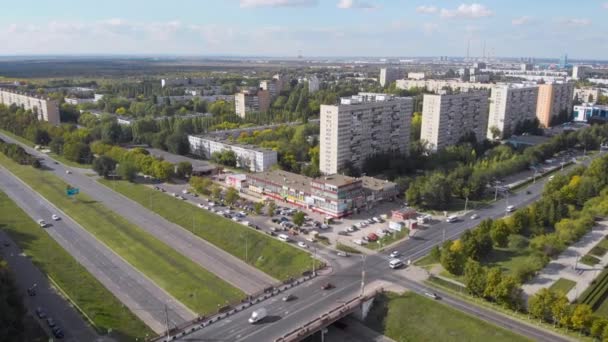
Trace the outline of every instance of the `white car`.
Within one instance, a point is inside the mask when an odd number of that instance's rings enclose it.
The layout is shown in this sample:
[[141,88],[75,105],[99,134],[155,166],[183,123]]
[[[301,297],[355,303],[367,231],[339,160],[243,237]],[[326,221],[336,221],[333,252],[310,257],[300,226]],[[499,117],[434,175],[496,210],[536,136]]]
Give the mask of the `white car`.
[[471,215],[470,219],[474,220],[479,218],[479,215],[478,214],[474,214],[472,215]]
[[185,189],[183,190],[182,191],[183,194],[187,194],[190,192],[186,189]]
[[300,241],[296,244],[300,247],[303,248],[308,248],[308,247],[304,242]]
[[47,225],[45,221],[41,219],[40,219],[36,222],[38,223],[40,227],[45,228]]
[[66,170],[65,172],[66,174],[70,174],[73,173],[69,170]]
[[516,206],[510,205],[508,207],[507,205],[506,212],[510,212],[508,213],[515,211],[516,208],[514,207]]
[[391,258],[396,258],[400,256],[400,252],[395,250],[396,251],[391,252],[390,255]]
[[197,206],[200,208],[204,208],[205,207],[202,203],[198,203]]
[[58,215],[54,214],[53,213],[52,218],[55,222],[56,221],[60,220],[60,217]]

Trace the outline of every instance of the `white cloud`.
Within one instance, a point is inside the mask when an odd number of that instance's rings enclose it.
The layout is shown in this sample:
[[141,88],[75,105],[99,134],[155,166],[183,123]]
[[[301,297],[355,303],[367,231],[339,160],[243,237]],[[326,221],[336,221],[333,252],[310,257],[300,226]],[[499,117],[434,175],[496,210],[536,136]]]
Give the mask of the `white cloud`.
[[318,0],[240,0],[240,7],[245,8],[271,7],[312,7],[317,5]]
[[591,20],[590,20],[586,18],[570,18],[566,19],[560,20],[560,23],[567,26],[574,27],[585,27],[591,25]]
[[440,16],[444,18],[464,18],[473,19],[485,17],[492,16],[494,13],[483,5],[475,3],[470,4],[463,4],[459,5],[456,9],[452,10],[442,8],[440,12]]
[[337,3],[337,7],[341,9],[372,9],[376,8],[376,6],[370,3],[364,1],[358,0],[341,0]]
[[523,16],[521,17],[515,18],[511,20],[512,25],[516,26],[520,26],[528,24],[532,22],[533,20],[533,18],[529,16]]
[[427,6],[421,5],[423,6],[419,6],[416,8],[416,12],[420,13],[429,14],[433,14],[438,12],[439,10],[437,7],[433,6]]

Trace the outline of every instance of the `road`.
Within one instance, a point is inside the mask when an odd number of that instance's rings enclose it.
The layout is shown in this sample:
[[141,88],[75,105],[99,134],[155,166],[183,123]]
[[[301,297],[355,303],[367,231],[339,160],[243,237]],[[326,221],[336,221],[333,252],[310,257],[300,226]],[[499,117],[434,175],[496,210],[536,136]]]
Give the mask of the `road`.
[[258,293],[268,286],[279,283],[279,281],[221,249],[196,236],[180,226],[172,223],[137,203],[97,182],[94,177],[90,177],[80,172],[72,172],[72,174],[66,174],[65,170],[73,170],[61,164],[54,164],[55,161],[45,154],[18,142],[0,132],[0,138],[8,142],[20,144],[29,153],[41,158],[50,171],[74,187],[78,188],[92,198],[154,236],[158,239],[230,284],[248,294]]
[[[0,188],[21,208],[35,221],[42,219],[53,225],[44,230],[81,264],[126,306],[155,332],[160,333],[166,330],[166,317],[172,325],[178,325],[193,319],[197,316],[141,273],[96,239],[82,227],[27,186],[5,169],[0,166]],[[58,214],[62,220],[54,221],[50,218],[54,214]],[[67,321],[65,317],[57,316],[59,320]],[[167,315],[165,315],[165,303],[167,307]]]
[[[364,264],[361,258],[350,256],[350,265],[328,275],[319,277],[315,280],[290,290],[298,299],[294,301],[285,303],[279,297],[244,310],[222,321],[212,324],[181,339],[183,341],[271,341],[289,332],[359,294],[361,290],[361,275],[364,268],[366,283],[376,280],[383,280],[397,283],[419,293],[429,291],[439,292],[434,289],[427,289],[424,285],[416,283],[406,278],[396,276],[394,271],[388,267],[388,252],[366,257]],[[506,215],[505,207],[512,205],[519,208],[538,200],[547,179],[543,178],[507,198],[502,198],[487,207],[476,212],[481,218],[476,220],[464,218],[454,223],[441,222],[418,232],[415,237],[396,244],[390,250],[397,250],[401,252],[403,260],[414,260],[425,255],[435,246],[441,244],[444,239],[455,239],[467,229],[474,228],[481,219],[502,217]],[[507,317],[490,310],[482,308],[442,293],[444,303],[510,330],[540,341],[566,341],[566,338]],[[272,318],[262,325],[250,325],[247,321],[253,310],[264,306]],[[326,282],[331,282],[337,288],[323,292],[319,287]]]

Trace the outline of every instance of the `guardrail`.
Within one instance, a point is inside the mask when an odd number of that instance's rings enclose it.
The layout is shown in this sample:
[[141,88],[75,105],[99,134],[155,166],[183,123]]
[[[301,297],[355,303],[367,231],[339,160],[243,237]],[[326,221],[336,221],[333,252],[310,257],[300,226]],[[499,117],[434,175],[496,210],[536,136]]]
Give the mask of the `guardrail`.
[[373,298],[384,290],[381,287],[372,294],[365,296],[358,296],[336,307],[316,318],[306,323],[302,326],[276,339],[275,342],[292,342],[299,341],[322,328],[329,325],[338,320],[344,317],[348,314],[354,311],[363,303]]
[[253,295],[237,304],[228,305],[218,308],[218,313],[210,316],[200,316],[191,321],[175,327],[169,330],[168,336],[165,335],[147,340],[153,342],[164,342],[173,341],[186,336],[237,313],[279,294],[316,277],[318,274],[310,272],[305,272],[305,275],[299,278],[286,280],[281,285],[274,287],[268,287],[258,294]]

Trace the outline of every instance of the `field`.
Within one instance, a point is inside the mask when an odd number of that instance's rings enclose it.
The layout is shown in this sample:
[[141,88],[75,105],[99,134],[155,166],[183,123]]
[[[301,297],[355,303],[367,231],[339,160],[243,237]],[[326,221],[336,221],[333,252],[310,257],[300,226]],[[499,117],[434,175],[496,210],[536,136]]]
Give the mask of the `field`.
[[[242,260],[248,258],[247,262],[273,277],[282,280],[301,275],[305,271],[312,268],[312,260],[309,254],[254,230],[182,201],[143,185],[120,181],[99,180],[101,183],[135,201],[147,208],[154,211],[167,220],[179,225],[205,240]],[[246,239],[248,248],[246,252]]]
[[407,291],[404,295],[391,294],[391,293],[377,297],[365,323],[371,328],[397,341],[484,341],[502,342],[528,341],[526,338],[485,322],[428,298]]
[[130,341],[149,335],[155,335],[152,331],[132,313],[111,293],[95,278],[43,230],[4,193],[0,191],[0,229],[8,233],[11,237],[40,270],[53,279],[61,288],[93,321],[100,333],[105,333],[110,327],[121,340]]
[[492,251],[487,257],[482,260],[482,262],[485,266],[492,267],[499,267],[503,272],[510,273],[527,263],[532,253],[528,248],[517,249],[501,248],[495,247]]
[[576,282],[568,279],[563,278],[559,278],[553,285],[551,285],[550,289],[554,291],[561,291],[562,293],[567,294],[576,284]]
[[194,311],[203,314],[214,312],[219,304],[236,301],[244,297],[243,293],[204,269],[143,230],[82,193],[73,200],[64,195],[67,184],[53,174],[17,164],[0,154],[0,163],[6,167],[43,196],[81,225],[98,239],[170,294]]

